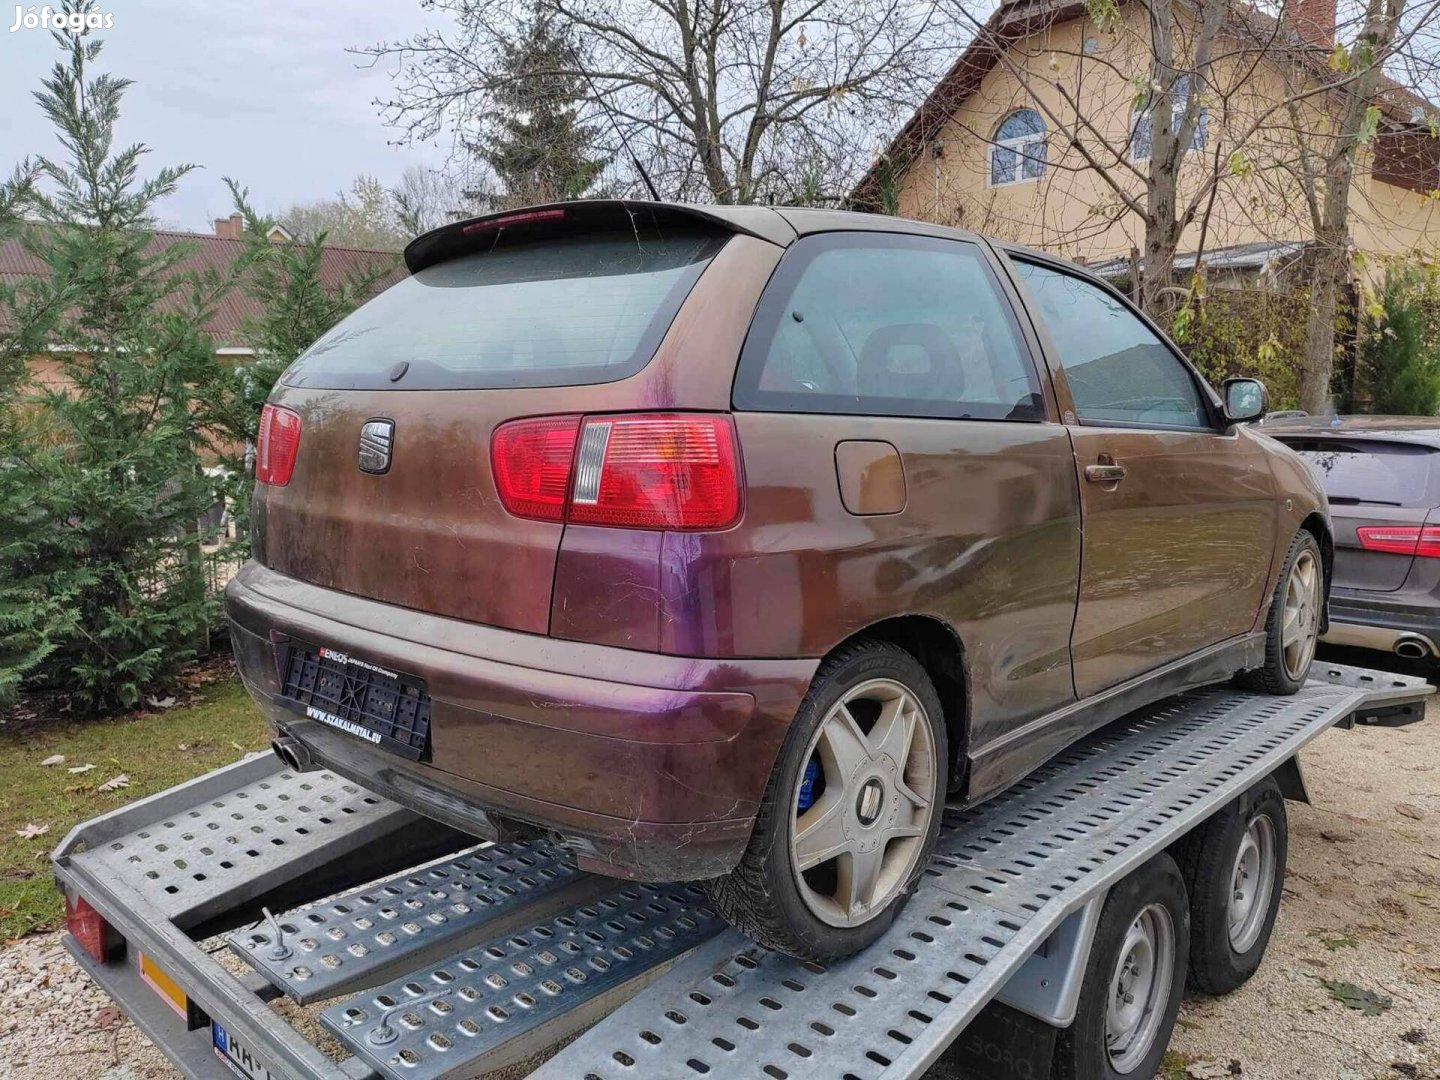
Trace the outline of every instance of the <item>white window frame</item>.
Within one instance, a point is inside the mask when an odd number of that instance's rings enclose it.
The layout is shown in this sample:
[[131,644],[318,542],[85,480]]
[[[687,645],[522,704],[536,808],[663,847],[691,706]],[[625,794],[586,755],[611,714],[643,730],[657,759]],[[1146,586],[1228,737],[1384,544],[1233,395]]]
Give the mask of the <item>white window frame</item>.
[[[1153,123],[1148,146],[1143,155],[1139,153],[1137,134],[1140,120],[1152,117],[1153,106],[1132,110],[1130,125],[1129,152],[1130,161],[1137,163],[1149,161],[1153,152]],[[1191,135],[1190,145],[1183,150],[1181,154],[1204,149],[1208,140],[1208,106],[1202,105],[1196,114],[1196,123]],[[1172,126],[1178,126],[1188,105],[1191,76],[1186,74],[1177,79],[1177,83],[1184,79],[1185,93],[1174,98],[1172,105]]]
[[[1035,110],[1023,107],[1010,110],[997,126],[996,131],[1017,112],[1030,111],[1040,118],[1042,128],[1040,132],[1007,139],[994,139],[990,141],[986,163],[986,177],[987,187],[998,188],[1038,182],[1043,178],[1048,167],[1048,131],[1044,127],[1044,121]],[[1016,153],[1016,175],[1014,179],[995,181],[994,156],[1000,149]],[[1023,175],[1026,160],[1039,161],[1040,169],[1034,176]],[[1042,148],[1041,154],[1027,153],[1025,149],[1039,143]]]

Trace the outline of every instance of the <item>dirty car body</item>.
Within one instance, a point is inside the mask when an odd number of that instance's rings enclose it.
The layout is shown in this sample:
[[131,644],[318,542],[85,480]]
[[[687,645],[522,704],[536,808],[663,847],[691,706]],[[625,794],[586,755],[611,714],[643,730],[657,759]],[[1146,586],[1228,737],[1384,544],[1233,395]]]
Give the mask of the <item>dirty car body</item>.
[[[744,852],[787,733],[822,665],[857,640],[890,642],[919,659],[943,703],[949,797],[976,802],[1004,789],[1083,734],[1153,699],[1261,665],[1270,603],[1294,537],[1310,531],[1329,566],[1329,528],[1322,491],[1295,454],[1227,416],[1221,399],[1125,300],[1075,266],[955,230],[879,216],[777,208],[706,208],[608,201],[573,203],[449,226],[416,240],[406,252],[413,275],[326,335],[278,384],[270,402],[299,430],[292,474],[257,488],[253,553],[226,596],[242,677],[296,759],[318,762],[442,821],[484,836],[535,829],[560,836],[587,869],[652,881],[709,878],[729,872]],[[652,431],[697,424],[730,473],[689,472],[670,499],[695,518],[661,523],[632,489],[604,489],[617,457]],[[376,668],[387,675],[387,732],[400,709],[409,728],[377,742],[362,701]],[[429,728],[410,739],[422,696]],[[584,462],[599,443],[600,480]]]

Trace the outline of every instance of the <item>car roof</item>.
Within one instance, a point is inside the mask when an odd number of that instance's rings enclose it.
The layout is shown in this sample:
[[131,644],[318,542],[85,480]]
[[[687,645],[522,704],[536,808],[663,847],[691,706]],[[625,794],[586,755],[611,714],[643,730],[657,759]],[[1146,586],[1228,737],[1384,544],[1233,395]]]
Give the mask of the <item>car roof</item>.
[[1440,446],[1440,417],[1365,415],[1342,415],[1327,417],[1300,417],[1279,419],[1263,425],[1262,430],[1273,437],[1298,436],[1323,438],[1328,437],[1362,436],[1366,438]]

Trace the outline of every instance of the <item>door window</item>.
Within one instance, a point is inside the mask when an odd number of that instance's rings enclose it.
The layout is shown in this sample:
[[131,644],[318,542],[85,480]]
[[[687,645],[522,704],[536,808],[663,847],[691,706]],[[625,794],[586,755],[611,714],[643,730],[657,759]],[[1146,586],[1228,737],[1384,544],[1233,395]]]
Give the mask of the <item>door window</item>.
[[1041,420],[1044,414],[1037,372],[1020,336],[1014,316],[980,248],[969,242],[882,233],[833,233],[802,240],[792,248],[763,296],[744,349],[734,391],[735,407],[755,410],[978,419]]
[[1016,261],[1015,268],[1026,284],[1037,316],[1045,323],[1069,385],[1079,420],[1097,424],[1121,423],[1147,427],[1212,428],[1210,417],[1195,377],[1160,337],[1120,300],[1100,286],[1038,264]]

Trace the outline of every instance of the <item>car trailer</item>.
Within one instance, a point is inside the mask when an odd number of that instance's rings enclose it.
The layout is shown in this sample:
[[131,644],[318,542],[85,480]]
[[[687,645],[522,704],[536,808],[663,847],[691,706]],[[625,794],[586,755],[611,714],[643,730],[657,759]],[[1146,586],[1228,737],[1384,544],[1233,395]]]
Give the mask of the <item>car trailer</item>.
[[[1128,1053],[1168,1042],[1187,968],[1193,985],[1224,989],[1247,978],[1265,945],[1285,866],[1283,801],[1307,798],[1296,752],[1334,724],[1413,722],[1432,688],[1421,679],[1317,662],[1310,682],[1293,697],[1271,697],[1222,685],[1190,691],[1137,711],[1077,745],[981,806],[946,811],[937,847],[908,906],[873,947],[827,968],[768,952],[722,923],[696,886],[635,884],[583,873],[551,842],[483,844],[428,821],[328,771],[295,772],[272,755],[253,756],[75,827],[53,853],[54,873],[67,901],[66,946],[85,970],[186,1075],[340,1079],[506,1075],[560,1080],[694,1077],[918,1078],[949,1047],[964,1076],[1029,1079],[1058,1076],[1126,1075]],[[1222,962],[1249,949],[1249,970]],[[1234,949],[1206,948],[1216,934]]]

